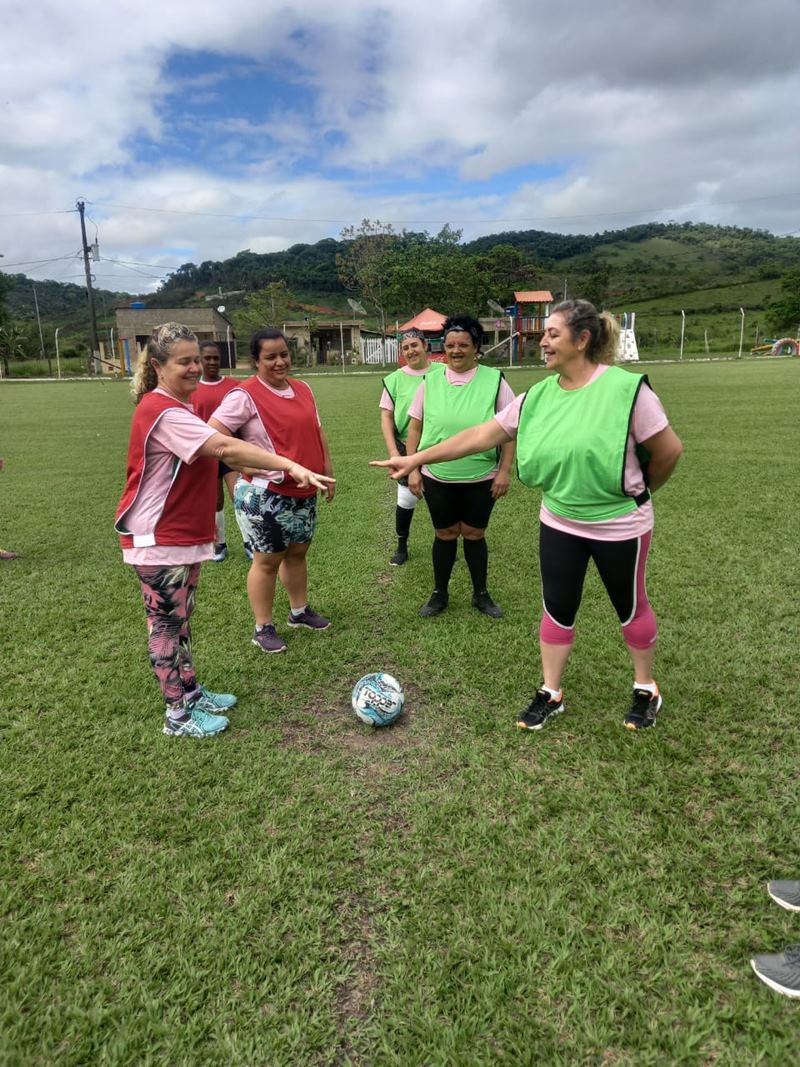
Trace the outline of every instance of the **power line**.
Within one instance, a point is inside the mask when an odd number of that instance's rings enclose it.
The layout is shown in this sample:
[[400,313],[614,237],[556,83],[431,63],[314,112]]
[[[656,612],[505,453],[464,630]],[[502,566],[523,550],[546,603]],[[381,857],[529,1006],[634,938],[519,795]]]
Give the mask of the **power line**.
[[2,269],[4,270],[10,267],[17,266],[30,266],[39,264],[46,265],[52,263],[76,258],[81,252],[71,253],[71,254],[52,258],[32,261],[23,261],[12,263],[2,263]]
[[[132,266],[126,267],[135,274],[145,277],[156,278],[161,278],[169,271],[165,270],[160,274],[156,275],[139,270]],[[116,265],[126,266],[126,262],[105,257],[104,262],[112,263]],[[98,273],[103,272],[99,270]]]
[[58,210],[24,212],[0,213],[0,218],[11,218],[52,215],[74,213],[75,209],[62,209]]

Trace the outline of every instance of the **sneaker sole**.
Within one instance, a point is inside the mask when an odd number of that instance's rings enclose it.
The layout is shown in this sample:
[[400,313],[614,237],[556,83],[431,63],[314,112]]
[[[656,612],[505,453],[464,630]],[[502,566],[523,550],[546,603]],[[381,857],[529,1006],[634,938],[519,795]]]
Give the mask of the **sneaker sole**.
[[174,738],[183,738],[188,737],[197,740],[201,740],[215,736],[217,732],[211,733],[194,734],[178,733],[169,730],[165,727],[162,728],[162,733],[166,736]]
[[793,912],[800,912],[800,905],[795,905],[784,900],[775,895],[770,890],[768,885],[767,890],[768,894],[773,901],[785,910]]
[[311,626],[305,623],[300,623],[292,621],[287,621],[287,625],[294,629],[303,628],[316,632],[322,632],[330,628],[331,624],[330,622],[325,626],[321,627]]
[[792,998],[800,998],[800,989],[790,989],[781,985],[777,982],[762,973],[757,969],[757,965],[755,959],[751,959],[751,967],[758,978],[773,990],[786,996]]
[[251,643],[257,647],[263,652],[268,654],[272,654],[281,653],[287,651],[287,646],[284,645],[283,647],[274,649],[266,649],[262,646],[255,640],[251,638]]
[[518,729],[529,731],[537,731],[542,729],[546,723],[556,715],[563,713],[566,708],[562,705],[559,709],[551,711],[546,719],[536,725],[530,725],[524,722],[524,720],[517,720],[516,725]]

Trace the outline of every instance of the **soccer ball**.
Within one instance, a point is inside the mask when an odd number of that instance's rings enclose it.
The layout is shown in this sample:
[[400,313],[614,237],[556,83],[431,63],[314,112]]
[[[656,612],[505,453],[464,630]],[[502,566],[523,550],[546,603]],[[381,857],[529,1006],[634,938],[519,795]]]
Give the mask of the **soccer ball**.
[[403,710],[405,698],[400,683],[388,673],[380,672],[366,675],[357,682],[352,691],[352,706],[358,718],[365,723],[378,727],[389,725],[396,720]]

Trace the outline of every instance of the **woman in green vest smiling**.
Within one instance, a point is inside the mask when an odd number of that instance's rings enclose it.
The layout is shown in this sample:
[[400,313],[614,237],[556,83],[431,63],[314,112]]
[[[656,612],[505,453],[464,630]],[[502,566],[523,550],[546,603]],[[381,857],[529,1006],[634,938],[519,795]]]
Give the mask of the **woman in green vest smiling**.
[[422,463],[447,461],[517,439],[517,470],[523,483],[543,488],[539,549],[544,609],[539,632],[543,681],[527,708],[515,720],[520,729],[539,730],[550,717],[564,710],[560,681],[574,642],[576,618],[589,559],[593,559],[617,614],[633,665],[633,699],[623,724],[632,731],[653,726],[663,702],[652,672],[658,627],[645,588],[646,562],[653,529],[653,512],[650,494],[669,480],[683,449],[646,377],[613,366],[619,331],[614,319],[581,299],[558,304],[546,322],[541,347],[546,365],[557,374],[547,377],[494,417],[412,457],[384,461],[396,479]]
[[[427,340],[423,332],[413,327],[401,335],[398,348],[406,363],[383,379],[384,388],[379,404],[381,415],[381,428],[389,456],[406,455],[406,443],[410,419],[409,408],[419,386],[429,372],[442,373],[444,369],[443,363],[430,361]],[[419,499],[408,487],[406,478],[398,482],[395,525],[398,542],[396,550],[390,560],[392,566],[401,566],[407,562],[408,556],[407,544],[414,512]]]
[[[456,459],[424,465],[420,473],[415,463],[409,468],[408,487],[418,498],[424,493],[435,531],[433,549],[434,591],[419,615],[429,617],[439,615],[448,605],[450,576],[455,562],[459,537],[463,538],[463,550],[473,587],[472,606],[489,617],[500,618],[503,612],[487,592],[488,554],[485,533],[495,501],[507,493],[514,453],[514,442],[508,438],[499,445],[482,447]],[[443,327],[446,366],[444,374],[428,374],[410,404],[407,450],[410,454],[441,442],[459,431],[483,422],[515,399],[513,393],[498,369],[478,364],[482,331],[480,324],[468,315],[448,318]]]

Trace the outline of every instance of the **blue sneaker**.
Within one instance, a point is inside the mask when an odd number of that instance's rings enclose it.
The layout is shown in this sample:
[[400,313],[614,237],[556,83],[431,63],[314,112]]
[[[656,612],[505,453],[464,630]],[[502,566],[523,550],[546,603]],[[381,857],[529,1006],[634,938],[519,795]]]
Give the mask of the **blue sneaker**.
[[186,719],[182,720],[165,717],[163,729],[163,733],[168,736],[188,736],[198,738],[213,736],[227,728],[229,721],[225,716],[210,715],[201,711],[191,711]]
[[215,693],[200,685],[199,687],[200,695],[191,702],[188,706],[188,711],[198,710],[212,714],[230,709],[237,704],[237,697],[232,694],[220,693]]

